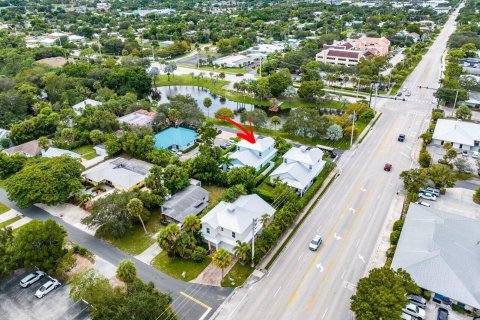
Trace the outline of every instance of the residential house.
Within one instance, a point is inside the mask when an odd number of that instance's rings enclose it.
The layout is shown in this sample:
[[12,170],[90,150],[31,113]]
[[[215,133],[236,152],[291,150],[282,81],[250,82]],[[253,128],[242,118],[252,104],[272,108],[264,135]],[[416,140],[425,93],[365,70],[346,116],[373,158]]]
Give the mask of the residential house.
[[156,115],[156,112],[152,112],[142,109],[140,109],[136,111],[119,118],[119,122],[128,124],[130,126],[151,126],[153,122]]
[[209,205],[209,192],[199,185],[191,184],[183,190],[171,196],[171,198],[165,201],[161,207],[161,211],[168,219],[173,221],[176,223],[182,223],[187,215],[198,215]]
[[[203,217],[201,218],[202,226],[202,233],[210,249],[214,249],[223,248],[233,253],[233,249],[236,245],[236,241],[251,243],[254,233],[255,235],[262,229],[262,223],[257,220],[265,214],[271,217],[275,213],[275,209],[257,195],[252,193],[251,195],[242,195],[237,200],[232,203],[222,201],[217,205]],[[254,227],[254,218],[256,222]]]
[[49,147],[47,150],[43,150],[41,151],[42,157],[50,158],[55,157],[63,156],[65,155],[75,159],[79,159],[80,161],[81,156],[78,154],[69,150],[66,150],[58,148],[53,147]]
[[254,168],[258,171],[270,162],[277,154],[277,150],[274,146],[275,142],[273,138],[270,137],[256,136],[256,142],[253,144],[245,140],[241,140],[236,147],[236,151],[228,155],[232,160],[232,167],[239,167],[250,166]]
[[472,151],[478,151],[480,146],[480,125],[473,123],[459,120],[439,119],[436,124],[432,139],[433,145],[442,146],[447,142],[452,143],[453,149]]
[[82,175],[88,181],[96,185],[101,184],[105,184],[113,187],[116,189],[124,191],[132,190],[134,188],[143,186],[144,180],[148,174],[153,165],[144,161],[133,159],[128,159],[119,157],[104,162],[83,172]]
[[96,100],[90,99],[89,98],[76,104],[72,106],[73,110],[79,115],[80,115],[87,105],[94,106],[98,106],[102,104],[101,102]]
[[8,155],[21,154],[22,154],[28,157],[33,157],[41,154],[41,148],[39,145],[38,140],[34,140],[3,150],[2,152]]
[[283,163],[272,172],[270,176],[271,181],[278,179],[296,190],[298,195],[303,195],[313,183],[315,179],[324,167],[326,162],[322,160],[323,156],[323,152],[318,148],[314,147],[296,146],[293,147],[283,155]]
[[408,272],[412,278],[420,287],[433,293],[433,300],[438,303],[454,304],[471,311],[480,309],[480,253],[479,246],[480,224],[479,220],[443,211],[433,207],[427,207],[412,203],[409,207],[391,266],[394,269],[402,269]]

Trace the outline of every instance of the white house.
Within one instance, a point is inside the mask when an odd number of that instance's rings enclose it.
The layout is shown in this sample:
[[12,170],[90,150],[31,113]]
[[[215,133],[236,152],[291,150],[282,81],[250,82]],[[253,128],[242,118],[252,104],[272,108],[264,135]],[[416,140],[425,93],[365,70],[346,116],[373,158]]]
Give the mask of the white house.
[[236,245],[236,241],[247,242],[251,242],[253,233],[257,234],[262,229],[262,224],[257,220],[253,231],[253,223],[254,219],[258,219],[265,214],[271,216],[275,213],[275,209],[257,195],[252,193],[251,195],[242,195],[233,203],[222,201],[210,211],[201,219],[202,225],[202,233],[210,248],[223,248],[231,252]]
[[275,140],[270,137],[256,136],[256,142],[253,144],[245,140],[241,140],[237,145],[237,150],[229,155],[232,160],[232,167],[239,167],[250,166],[254,168],[258,171],[270,162],[276,155],[277,151],[274,147]]
[[319,148],[302,146],[298,147],[292,147],[283,157],[283,163],[277,168],[274,171],[270,176],[271,181],[278,179],[295,189],[299,195],[303,195],[308,188],[312,185],[315,179],[325,166],[325,161],[322,161],[323,153]]
[[236,68],[243,67],[247,65],[252,64],[255,60],[256,59],[252,56],[238,55],[231,55],[223,57],[214,60],[214,65],[223,66],[221,67],[230,68]]
[[103,104],[99,101],[91,99],[87,98],[89,99],[87,99],[72,106],[73,110],[78,114],[81,114],[84,109],[87,105],[96,106]]
[[480,144],[480,125],[474,123],[457,120],[438,119],[432,138],[433,145],[443,146],[446,142],[452,143],[453,148],[456,149],[471,151],[478,151]]
[[63,156],[65,155],[75,159],[80,159],[81,157],[80,155],[72,151],[58,148],[52,147],[50,147],[46,150],[42,150],[41,152],[43,157],[49,158]]

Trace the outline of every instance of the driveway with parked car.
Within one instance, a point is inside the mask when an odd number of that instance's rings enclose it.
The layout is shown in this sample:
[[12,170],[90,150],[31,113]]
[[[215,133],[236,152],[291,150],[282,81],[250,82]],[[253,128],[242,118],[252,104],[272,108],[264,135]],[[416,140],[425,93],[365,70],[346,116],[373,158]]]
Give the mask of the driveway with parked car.
[[[90,319],[88,313],[88,305],[81,301],[75,303],[69,296],[69,286],[64,286],[57,280],[49,275],[40,273],[31,275],[34,270],[25,271],[23,270],[17,270],[14,274],[1,279],[0,286],[0,319],[31,320],[43,319],[41,320],[72,319],[79,320],[86,319]],[[44,290],[38,290],[44,287]],[[42,298],[37,298],[36,295]]]

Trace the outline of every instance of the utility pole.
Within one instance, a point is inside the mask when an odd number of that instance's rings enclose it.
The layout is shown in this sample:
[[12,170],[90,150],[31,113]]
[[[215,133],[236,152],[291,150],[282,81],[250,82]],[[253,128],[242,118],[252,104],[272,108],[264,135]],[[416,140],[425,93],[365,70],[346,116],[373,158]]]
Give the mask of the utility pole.
[[256,218],[253,218],[252,223],[252,247],[251,266],[253,269],[254,265],[254,247],[255,231],[257,220]]
[[373,92],[373,82],[370,87],[370,91],[369,100],[368,107],[371,108],[371,103]]
[[356,111],[353,112],[353,117],[351,136],[350,143],[350,147],[352,146],[353,142],[354,131],[355,127],[354,127],[355,125]]
[[453,107],[452,114],[453,116],[455,112],[455,109],[457,101],[459,90],[460,89],[456,89],[456,93]]

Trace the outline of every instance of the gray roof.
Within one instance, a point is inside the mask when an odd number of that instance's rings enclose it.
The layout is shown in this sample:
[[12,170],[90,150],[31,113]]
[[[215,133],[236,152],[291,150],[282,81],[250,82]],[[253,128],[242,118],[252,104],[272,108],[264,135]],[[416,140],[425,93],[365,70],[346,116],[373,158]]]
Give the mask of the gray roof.
[[440,140],[455,143],[471,146],[475,146],[475,141],[480,141],[480,125],[475,123],[458,120],[444,119],[438,119],[433,135],[433,140]]
[[41,149],[37,140],[33,140],[28,142],[3,150],[4,153],[10,155],[19,154],[23,154],[29,156],[33,156],[40,155],[41,153]]
[[181,191],[173,195],[169,200],[165,201],[162,207],[162,213],[178,222],[183,222],[184,218],[188,215],[198,215],[202,210],[208,206],[208,191],[198,186],[193,185],[189,185],[188,187]]
[[64,155],[69,156],[76,159],[80,159],[81,157],[80,155],[72,151],[62,149],[53,147],[49,147],[46,151],[42,151],[42,156],[45,157],[49,158],[62,156]]
[[392,263],[392,269],[402,268],[407,271],[417,283],[421,287],[476,308],[480,308],[480,221],[462,216],[449,213],[430,207],[426,207],[412,203],[409,208],[403,228]]

